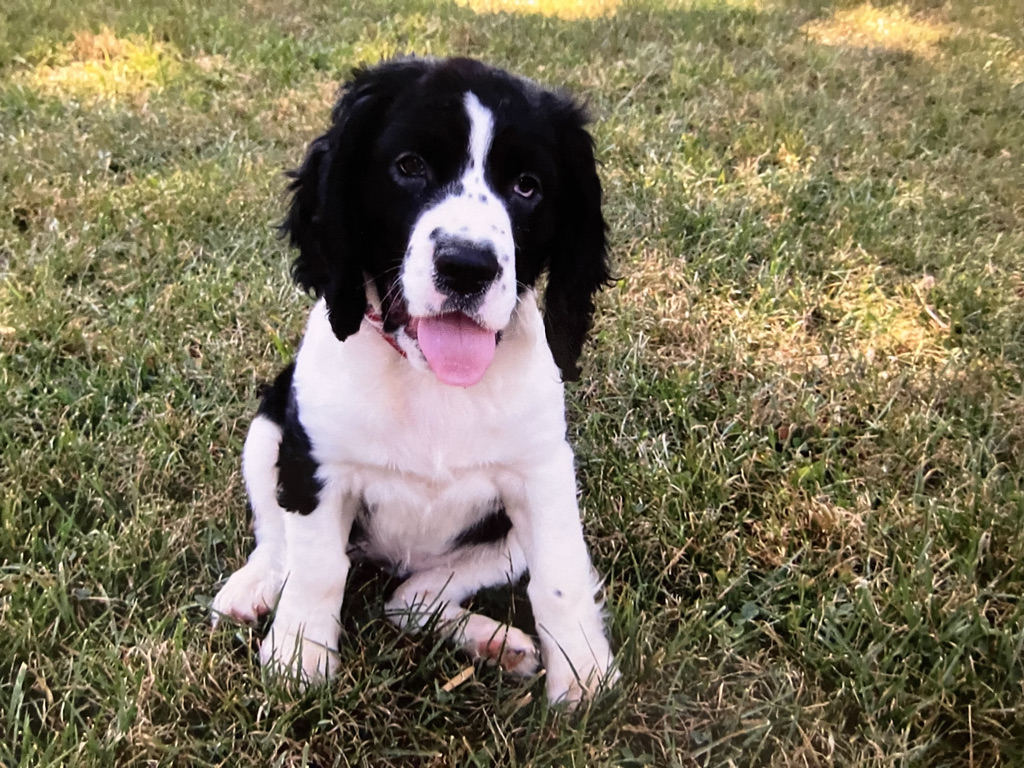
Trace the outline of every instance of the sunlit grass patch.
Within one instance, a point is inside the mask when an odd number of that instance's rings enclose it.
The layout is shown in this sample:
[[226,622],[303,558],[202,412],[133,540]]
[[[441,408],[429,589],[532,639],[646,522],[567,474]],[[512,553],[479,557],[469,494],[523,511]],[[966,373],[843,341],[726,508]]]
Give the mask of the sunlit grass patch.
[[166,44],[134,36],[124,38],[116,36],[110,29],[104,28],[98,33],[83,31],[77,32],[72,42],[54,54],[51,61],[44,62],[18,77],[22,82],[44,94],[79,100],[84,103],[127,100],[138,106],[144,104],[150,93],[163,87],[182,69],[179,55]]
[[467,6],[477,13],[498,13],[503,12],[527,14],[539,14],[567,19],[594,18],[613,15],[620,4],[622,0],[455,0],[461,5]]
[[849,270],[841,283],[829,289],[822,314],[807,319],[805,324],[819,327],[823,324],[835,325],[837,334],[846,334],[852,353],[871,363],[882,363],[884,359],[898,360],[909,366],[921,366],[923,375],[930,376],[930,365],[940,365],[954,354],[947,344],[949,336],[949,320],[941,317],[932,304],[931,295],[936,280],[929,274],[895,292],[883,289],[885,278],[873,264],[878,260],[868,253],[861,257],[868,265]]
[[878,7],[869,2],[852,8],[835,11],[830,19],[808,22],[801,29],[813,40],[826,45],[908,52],[924,56],[934,55],[938,44],[956,35],[958,28],[942,19],[937,13],[929,15],[911,14],[906,7],[898,5]]

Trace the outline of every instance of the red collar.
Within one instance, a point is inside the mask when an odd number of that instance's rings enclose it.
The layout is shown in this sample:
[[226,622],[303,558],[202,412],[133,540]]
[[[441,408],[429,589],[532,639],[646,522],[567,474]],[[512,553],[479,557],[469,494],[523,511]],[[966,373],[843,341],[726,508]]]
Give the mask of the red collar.
[[392,334],[385,331],[382,316],[372,307],[368,307],[365,314],[365,318],[387,343],[403,357],[407,357],[406,351],[402,349],[398,343],[396,337]]

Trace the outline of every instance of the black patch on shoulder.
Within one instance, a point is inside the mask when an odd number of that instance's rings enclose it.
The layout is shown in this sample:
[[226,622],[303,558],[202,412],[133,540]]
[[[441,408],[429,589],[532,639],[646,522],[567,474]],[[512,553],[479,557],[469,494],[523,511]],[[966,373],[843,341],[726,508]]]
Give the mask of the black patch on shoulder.
[[258,410],[258,414],[270,420],[279,426],[283,427],[285,421],[288,402],[291,392],[295,364],[291,363],[280,372],[272,384],[264,386],[260,393],[261,400]]
[[469,546],[491,544],[505,539],[512,528],[512,523],[500,501],[496,500],[491,510],[475,523],[462,531],[453,540],[452,549],[457,549]]
[[299,413],[293,387],[294,363],[284,369],[269,388],[264,392],[258,413],[276,423],[282,431],[277,464],[278,474],[277,501],[283,509],[305,515],[310,513],[316,508],[323,485],[316,475],[318,464],[312,456],[311,443],[299,419]]

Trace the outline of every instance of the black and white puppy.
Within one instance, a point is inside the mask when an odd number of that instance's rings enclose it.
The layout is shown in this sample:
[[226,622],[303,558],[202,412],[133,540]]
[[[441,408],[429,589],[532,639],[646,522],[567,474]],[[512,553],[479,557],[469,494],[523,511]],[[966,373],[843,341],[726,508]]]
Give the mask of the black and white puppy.
[[[250,622],[277,606],[260,659],[308,683],[332,676],[338,669],[339,612],[352,559],[367,558],[406,578],[387,603],[387,613],[400,626],[414,630],[435,624],[469,652],[527,676],[537,670],[538,654],[531,636],[461,607],[479,589],[530,575],[528,592],[538,631],[550,700],[578,700],[615,676],[594,574],[583,537],[577,503],[573,453],[566,439],[562,380],[578,376],[577,361],[592,318],[594,293],[609,279],[600,184],[584,115],[573,101],[476,61],[408,59],[357,71],[344,89],[326,133],[312,142],[302,166],[292,173],[291,204],[283,228],[299,252],[292,271],[298,283],[318,296],[296,362],[284,370],[266,394],[244,444],[243,472],[252,507],[257,546],[245,566],[231,576],[214,600],[214,615]],[[542,313],[533,286],[546,270]]]

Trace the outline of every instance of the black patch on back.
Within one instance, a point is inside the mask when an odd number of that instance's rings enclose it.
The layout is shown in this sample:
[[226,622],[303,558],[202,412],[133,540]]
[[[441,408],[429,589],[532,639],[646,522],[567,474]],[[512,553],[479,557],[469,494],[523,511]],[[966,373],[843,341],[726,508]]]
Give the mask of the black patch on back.
[[277,501],[283,509],[305,515],[310,513],[316,508],[323,485],[316,475],[318,464],[312,456],[311,443],[300,421],[293,386],[294,362],[283,370],[263,395],[258,413],[276,423],[283,430],[279,447]]
[[500,501],[496,500],[492,509],[482,518],[458,534],[453,540],[452,549],[457,549],[469,546],[491,544],[505,539],[512,528],[512,523]]

